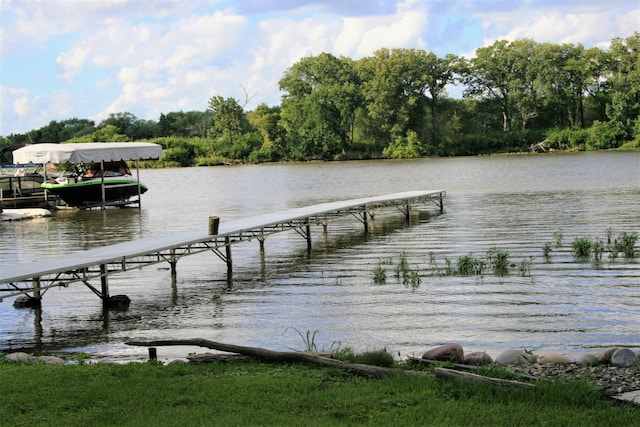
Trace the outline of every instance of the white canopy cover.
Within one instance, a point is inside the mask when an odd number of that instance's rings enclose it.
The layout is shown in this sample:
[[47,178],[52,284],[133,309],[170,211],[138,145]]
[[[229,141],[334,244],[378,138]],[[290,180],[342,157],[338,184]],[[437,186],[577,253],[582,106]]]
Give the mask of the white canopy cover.
[[87,143],[56,144],[52,143],[32,144],[13,151],[13,163],[18,164],[27,164],[32,163],[36,164],[55,163],[85,163],[105,161],[136,160],[152,160],[159,159],[162,155],[162,148],[159,144],[140,142],[93,142]]

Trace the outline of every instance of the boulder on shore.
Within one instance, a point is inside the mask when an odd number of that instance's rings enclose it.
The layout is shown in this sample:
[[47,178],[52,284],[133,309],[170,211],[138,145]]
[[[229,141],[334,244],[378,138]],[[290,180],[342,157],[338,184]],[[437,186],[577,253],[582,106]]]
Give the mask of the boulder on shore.
[[528,365],[536,362],[535,356],[526,352],[518,350],[505,350],[496,357],[495,362],[502,365]]
[[474,352],[467,354],[465,354],[463,363],[467,365],[477,366],[488,365],[493,363],[493,359],[488,353],[484,352],[476,351],[478,352]]
[[432,360],[443,361],[455,363],[464,363],[464,352],[462,347],[458,344],[447,344],[431,349],[424,353],[422,357],[423,359]]

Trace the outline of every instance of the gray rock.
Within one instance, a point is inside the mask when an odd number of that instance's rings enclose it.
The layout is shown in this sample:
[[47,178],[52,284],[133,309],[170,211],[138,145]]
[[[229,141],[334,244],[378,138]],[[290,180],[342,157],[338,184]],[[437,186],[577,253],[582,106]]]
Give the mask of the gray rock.
[[52,365],[64,365],[64,360],[61,358],[54,356],[40,356],[35,359],[45,364]]
[[536,362],[542,364],[569,364],[573,362],[570,358],[564,355],[556,353],[541,353],[537,355]]
[[484,365],[488,365],[493,363],[493,359],[488,353],[484,352],[473,352],[468,354],[465,354],[463,363],[467,365],[479,366]]
[[614,366],[625,367],[629,367],[634,365],[639,362],[639,360],[635,353],[631,349],[625,348],[619,348],[612,354],[611,359],[611,364]]
[[33,357],[26,353],[22,352],[16,352],[14,353],[10,353],[5,356],[5,359],[11,361],[21,363],[27,363],[25,364],[33,363],[34,359]]
[[582,364],[591,365],[599,364],[600,362],[598,355],[599,354],[589,353],[579,354],[575,359],[575,361]]
[[495,362],[502,365],[528,365],[535,362],[535,357],[532,355],[520,350],[505,350],[496,357]]
[[423,354],[422,358],[430,360],[445,361],[456,363],[463,363],[464,359],[464,352],[462,348],[459,344],[446,344],[429,350]]
[[611,357],[613,354],[618,348],[619,347],[611,347],[604,350],[600,353],[599,352],[598,358],[601,364],[610,364],[611,362]]

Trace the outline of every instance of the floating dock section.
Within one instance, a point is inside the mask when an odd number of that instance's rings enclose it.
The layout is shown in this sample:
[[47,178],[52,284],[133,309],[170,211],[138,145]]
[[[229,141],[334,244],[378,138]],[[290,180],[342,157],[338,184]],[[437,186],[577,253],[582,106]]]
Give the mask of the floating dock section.
[[[307,249],[311,250],[311,225],[321,225],[326,229],[333,218],[351,215],[355,217],[363,224],[365,233],[369,231],[369,222],[382,208],[395,207],[409,220],[412,207],[432,203],[443,214],[443,199],[446,195],[445,190],[430,191],[411,191],[379,196],[324,203],[225,222],[216,217],[210,217],[207,231],[188,231],[158,236],[71,253],[64,256],[47,258],[34,262],[22,263],[3,267],[0,273],[0,299],[18,295],[37,306],[46,290],[55,287],[65,287],[75,283],[83,283],[103,300],[106,308],[114,301],[109,292],[108,277],[117,273],[166,262],[170,265],[173,280],[175,280],[177,262],[181,257],[211,251],[227,264],[227,273],[231,275],[233,267],[231,245],[254,239],[260,241],[260,249],[264,250],[264,241],[268,235],[293,229],[306,239]],[[90,282],[98,280],[100,284],[95,286]]]

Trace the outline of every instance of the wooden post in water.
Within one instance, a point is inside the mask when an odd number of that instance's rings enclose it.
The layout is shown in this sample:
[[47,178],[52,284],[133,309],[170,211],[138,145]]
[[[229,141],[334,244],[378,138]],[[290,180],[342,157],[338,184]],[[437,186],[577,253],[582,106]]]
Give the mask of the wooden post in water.
[[259,243],[261,256],[264,257],[264,242],[266,238],[264,234],[264,228],[260,228],[259,233],[258,239]]
[[209,217],[209,221],[208,234],[210,235],[214,235],[218,234],[220,219],[218,216],[211,216]]
[[306,236],[307,244],[307,249],[308,253],[310,253],[312,248],[311,236],[310,229],[310,221],[308,217],[307,220],[305,227]]
[[110,296],[109,297],[108,274],[108,270],[106,264],[102,264],[100,265],[100,269],[101,277],[100,275],[101,283],[101,287],[103,303],[105,306],[108,304]]
[[40,277],[35,277],[32,282],[33,296],[33,298],[38,300],[39,302],[41,298],[41,296]]
[[177,260],[175,254],[175,248],[171,248],[173,249],[170,249],[170,259],[169,261],[170,265],[172,283],[173,281],[174,283],[177,275],[177,267],[176,269],[177,264]]
[[365,234],[367,234],[369,233],[368,214],[365,206],[365,209],[362,214],[363,222],[364,226],[364,230]]
[[225,240],[226,264],[227,264],[227,272],[230,276],[232,273],[232,257],[231,246],[230,237],[226,235]]

